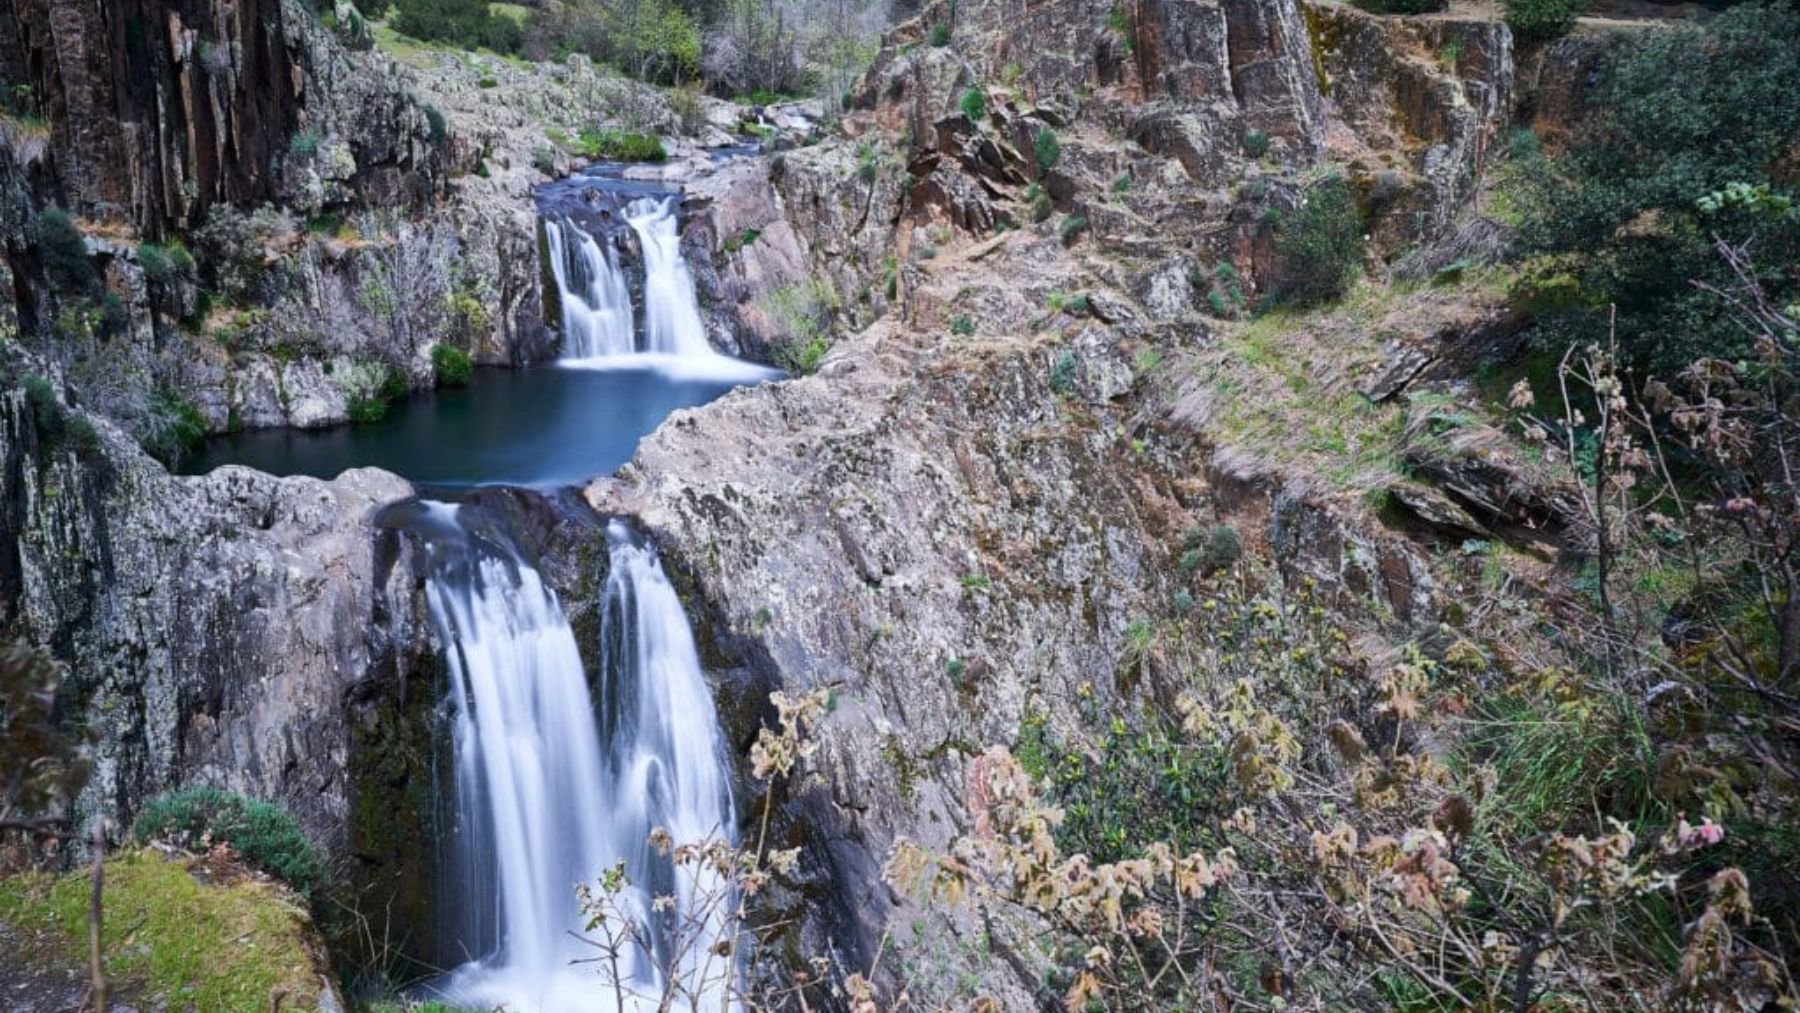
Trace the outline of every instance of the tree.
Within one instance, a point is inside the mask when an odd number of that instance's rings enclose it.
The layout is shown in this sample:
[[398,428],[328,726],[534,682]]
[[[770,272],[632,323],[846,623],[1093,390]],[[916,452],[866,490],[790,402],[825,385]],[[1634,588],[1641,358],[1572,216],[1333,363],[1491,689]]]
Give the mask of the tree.
[[[1526,211],[1518,237],[1528,255],[1522,291],[1542,312],[1537,334],[1542,344],[1557,349],[1604,340],[1610,313],[1616,308],[1618,338],[1626,363],[1671,376],[1701,357],[1735,358],[1750,352],[1750,337],[1723,304],[1688,282],[1695,278],[1717,288],[1733,284],[1729,268],[1716,254],[1708,232],[1722,229],[1755,247],[1764,266],[1800,260],[1800,223],[1755,216],[1733,206],[1703,224],[1694,198],[1734,183],[1763,184],[1792,154],[1793,137],[1800,136],[1800,10],[1751,4],[1727,10],[1703,28],[1675,27],[1638,34],[1611,59],[1593,122],[1582,124],[1563,153],[1521,183],[1519,193]],[[1761,279],[1778,304],[1800,291],[1800,278],[1765,269]]]

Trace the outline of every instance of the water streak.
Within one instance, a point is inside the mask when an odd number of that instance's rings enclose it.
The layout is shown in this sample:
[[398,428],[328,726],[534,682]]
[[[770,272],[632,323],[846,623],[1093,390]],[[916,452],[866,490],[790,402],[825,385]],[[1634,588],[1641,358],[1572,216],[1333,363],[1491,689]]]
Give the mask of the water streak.
[[[609,528],[609,571],[604,597],[598,708],[591,694],[573,633],[553,591],[504,538],[455,505],[427,503],[422,524],[431,560],[427,604],[447,652],[456,777],[459,868],[469,906],[462,942],[478,958],[455,972],[440,990],[455,1002],[522,1013],[562,1013],[655,1008],[668,971],[719,999],[732,969],[703,963],[721,924],[718,914],[703,916],[683,932],[650,915],[652,896],[675,895],[678,916],[701,909],[725,887],[716,880],[673,867],[666,856],[646,843],[653,828],[664,827],[676,842],[729,839],[735,824],[717,718],[684,612],[651,546],[620,522]],[[593,958],[574,890],[621,862],[630,883],[621,905],[648,926],[652,945],[626,953],[618,990]]]
[[565,358],[578,360],[631,354],[637,350],[634,320],[629,286],[611,236],[593,236],[567,218],[544,221],[553,275],[558,286]]

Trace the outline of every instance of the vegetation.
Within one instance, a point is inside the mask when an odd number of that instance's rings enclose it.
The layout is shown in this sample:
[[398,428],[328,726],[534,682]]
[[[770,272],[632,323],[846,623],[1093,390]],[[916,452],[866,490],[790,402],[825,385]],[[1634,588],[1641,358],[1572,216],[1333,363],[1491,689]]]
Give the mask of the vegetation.
[[93,285],[94,276],[84,237],[70,216],[62,209],[52,207],[40,213],[33,225],[33,236],[40,261],[53,284],[67,292],[85,292]]
[[191,278],[196,268],[194,258],[178,240],[166,246],[150,243],[140,244],[137,251],[139,264],[148,279],[159,284],[167,284],[177,280]]
[[1033,143],[1034,158],[1040,174],[1048,173],[1060,161],[1061,151],[1060,140],[1054,131],[1047,127],[1040,127],[1034,136]]
[[310,894],[319,884],[324,870],[319,856],[294,819],[277,805],[204,786],[190,786],[159,796],[145,803],[133,827],[133,836],[141,843],[163,841],[196,851],[227,844],[244,861],[288,883],[302,894]]
[[813,372],[831,346],[828,330],[831,317],[840,304],[831,282],[823,277],[782,287],[770,294],[760,305],[784,337],[774,345],[773,354],[777,365],[793,375],[804,375]]
[[1298,306],[1307,306],[1341,299],[1348,291],[1362,265],[1365,249],[1362,219],[1347,181],[1339,174],[1331,174],[1307,187],[1297,208],[1276,220],[1275,248],[1282,259],[1281,298]]
[[394,10],[392,24],[398,32],[420,40],[445,42],[468,49],[485,48],[508,54],[518,49],[522,41],[520,25],[512,19],[492,12],[486,0],[391,0]]
[[1243,149],[1245,154],[1252,159],[1260,159],[1268,152],[1270,145],[1270,139],[1267,133],[1259,129],[1252,128],[1245,132],[1243,138]]
[[979,88],[971,87],[964,92],[959,102],[959,109],[970,121],[979,126],[987,119],[987,109],[985,93]]
[[[1746,5],[1729,9],[1703,27],[1680,27],[1635,35],[1615,53],[1603,79],[1600,112],[1572,136],[1563,154],[1516,177],[1515,196],[1524,212],[1519,238],[1530,254],[1519,289],[1521,299],[1540,312],[1539,343],[1555,351],[1605,339],[1614,326],[1623,355],[1634,365],[1668,377],[1704,355],[1734,359],[1749,352],[1749,334],[1736,323],[1728,306],[1691,282],[1722,288],[1732,284],[1731,273],[1712,248],[1713,234],[1741,235],[1771,265],[1800,260],[1800,221],[1760,215],[1741,205],[1722,205],[1707,213],[1698,200],[1733,183],[1782,185],[1772,176],[1800,132],[1800,12],[1777,6]],[[1774,271],[1765,280],[1777,305],[1800,298],[1800,278]]]
[[[282,994],[290,1008],[311,1008],[317,1001],[320,980],[305,937],[305,912],[271,890],[270,885],[249,880],[229,881],[222,872],[191,872],[189,863],[146,850],[107,859],[104,868],[104,930],[100,941],[109,975],[140,987],[146,1000],[199,1010],[264,1010],[272,1006],[271,995]],[[0,920],[17,929],[48,931],[55,951],[44,956],[61,964],[85,960],[90,885],[85,875],[54,876],[27,872],[0,879]]]
[[136,435],[144,449],[167,464],[172,464],[204,440],[209,428],[205,418],[193,404],[173,391],[159,388],[149,396],[145,411],[138,421]]
[[1085,216],[1079,215],[1069,215],[1064,217],[1059,229],[1060,238],[1065,245],[1072,244],[1087,228],[1088,222]]
[[473,371],[473,363],[468,353],[452,345],[438,344],[432,348],[431,356],[435,375],[438,385],[448,387],[459,387],[468,385],[472,381]]
[[667,151],[657,135],[617,130],[586,130],[576,140],[563,139],[562,144],[573,153],[586,158],[596,160],[634,162],[661,162],[667,159]]
[[395,368],[382,363],[358,362],[337,368],[333,376],[346,401],[346,411],[350,421],[356,423],[375,423],[385,418],[392,402],[407,395],[410,389],[406,374]]
[[1561,37],[1573,29],[1580,14],[1586,5],[1586,0],[1504,0],[1505,20],[1522,42],[1541,42]]

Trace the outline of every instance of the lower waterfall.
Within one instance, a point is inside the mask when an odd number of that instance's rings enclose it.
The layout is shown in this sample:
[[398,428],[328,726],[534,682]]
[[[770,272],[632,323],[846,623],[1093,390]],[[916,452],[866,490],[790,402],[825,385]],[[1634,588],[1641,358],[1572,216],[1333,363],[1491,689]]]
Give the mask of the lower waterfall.
[[[462,940],[473,958],[435,989],[454,1002],[521,1013],[584,1013],[657,1008],[670,970],[685,1002],[690,995],[723,1007],[733,970],[710,952],[722,925],[724,883],[680,867],[647,841],[661,827],[676,844],[731,838],[735,821],[717,716],[685,615],[652,547],[621,521],[608,526],[610,569],[604,594],[597,707],[566,615],[535,569],[489,527],[470,522],[455,504],[423,504],[430,565],[427,594],[431,617],[446,646],[456,785],[457,875],[467,902]],[[575,890],[621,865],[629,885],[617,895],[617,908],[644,928],[620,958],[616,983],[601,950],[582,940],[586,925]],[[654,897],[675,897],[674,911],[656,911]]]

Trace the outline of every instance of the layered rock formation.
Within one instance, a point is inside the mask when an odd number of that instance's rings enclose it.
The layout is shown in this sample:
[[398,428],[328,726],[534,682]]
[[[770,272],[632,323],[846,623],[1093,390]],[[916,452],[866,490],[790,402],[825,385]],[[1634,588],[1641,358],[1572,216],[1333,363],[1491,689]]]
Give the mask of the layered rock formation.
[[[57,190],[68,203],[131,222],[146,237],[197,226],[213,204],[286,203],[315,208],[337,188],[357,192],[375,204],[424,203],[441,185],[444,165],[425,110],[375,64],[351,58],[316,13],[295,0],[171,4],[157,0],[69,3],[21,0],[0,23],[0,75],[12,86],[29,88],[32,102],[50,124]],[[314,162],[312,148],[323,146],[326,156]]]
[[378,507],[411,494],[411,486],[386,473],[356,470],[331,483],[225,468],[201,478],[172,478],[106,422],[89,420],[17,385],[0,395],[0,486],[6,506],[0,520],[0,627],[48,648],[70,665],[69,701],[86,716],[96,744],[87,805],[128,818],[146,795],[192,779],[283,802],[326,847],[341,852],[350,841],[350,732],[364,701],[399,692],[414,673],[435,671],[407,545],[397,533],[376,531],[372,520]]

